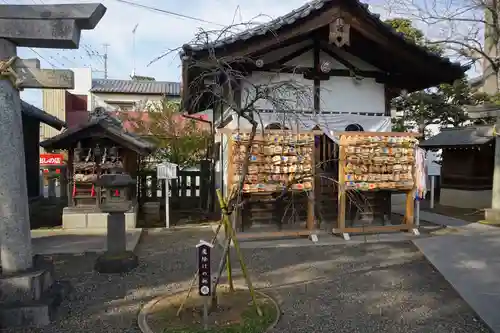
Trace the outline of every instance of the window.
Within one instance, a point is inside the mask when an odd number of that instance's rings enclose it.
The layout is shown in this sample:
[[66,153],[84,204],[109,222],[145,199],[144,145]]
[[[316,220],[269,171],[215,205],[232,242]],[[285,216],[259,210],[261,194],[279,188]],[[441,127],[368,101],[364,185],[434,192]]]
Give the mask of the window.
[[105,102],[109,105],[116,108],[120,111],[134,111],[135,107],[135,102]]

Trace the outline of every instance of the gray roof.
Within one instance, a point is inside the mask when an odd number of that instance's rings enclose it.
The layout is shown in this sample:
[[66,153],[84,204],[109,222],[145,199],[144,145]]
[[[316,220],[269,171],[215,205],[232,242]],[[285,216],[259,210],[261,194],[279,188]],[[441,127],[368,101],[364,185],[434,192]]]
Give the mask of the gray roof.
[[134,94],[160,95],[175,96],[180,96],[181,90],[181,86],[179,82],[154,81],[142,80],[144,81],[136,80],[101,79],[92,79],[92,85],[91,92],[98,93],[111,93]]
[[34,118],[41,122],[58,130],[60,130],[64,127],[67,127],[67,123],[54,116],[26,102],[21,100],[21,110],[23,115]]
[[[332,0],[313,0],[283,16],[277,18],[273,20],[220,40],[210,46],[215,48],[225,46],[240,41],[245,41],[255,37],[271,34],[275,35],[277,31],[293,24],[300,20],[316,14],[322,10],[325,10],[332,6],[338,5],[338,1]],[[448,58],[444,58],[430,51],[424,47],[418,45],[404,38],[404,34],[396,31],[390,24],[387,24],[380,20],[380,15],[370,12],[368,4],[362,3],[357,0],[345,0],[354,10],[358,10],[380,28],[399,38],[407,47],[412,48],[418,52],[426,53],[427,55],[440,60],[449,65],[453,65],[459,69],[463,67],[458,63],[452,63]],[[207,44],[198,46],[192,45],[194,51],[208,49]]]
[[494,139],[492,126],[472,126],[470,127],[455,128],[449,129],[444,129],[438,134],[420,143],[419,146],[423,148],[437,148],[455,146],[461,146],[482,145],[491,141]]

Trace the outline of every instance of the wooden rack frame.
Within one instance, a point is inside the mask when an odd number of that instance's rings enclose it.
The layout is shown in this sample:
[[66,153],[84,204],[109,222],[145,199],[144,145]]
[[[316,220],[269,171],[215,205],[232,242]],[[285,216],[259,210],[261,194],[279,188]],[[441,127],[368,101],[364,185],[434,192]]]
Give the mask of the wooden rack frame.
[[[312,241],[317,241],[317,233],[315,223],[315,172],[316,166],[314,150],[315,148],[315,143],[313,143],[313,152],[311,158],[311,169],[312,187],[309,191],[306,226],[306,230],[295,230],[260,233],[244,233],[237,238],[244,239],[258,239],[286,237],[295,237],[306,236],[311,237]],[[226,136],[228,142],[227,147],[228,168],[227,173],[227,188],[228,190],[232,188],[234,184],[234,174],[233,151],[234,143],[232,137],[233,134],[240,133],[249,133],[252,131],[248,129],[231,130],[233,129],[218,129],[218,132]],[[306,131],[272,129],[274,130],[258,130],[255,137],[256,140],[262,140],[265,134],[280,134],[282,135],[288,133],[296,135],[299,134],[311,134],[314,136],[321,135],[324,133],[316,130]],[[241,220],[236,223],[242,223]]]
[[[415,183],[412,189],[406,192],[406,197],[405,214],[403,218],[403,223],[399,225],[377,226],[346,227],[346,203],[347,203],[345,171],[346,161],[345,143],[344,141],[346,136],[368,136],[417,137],[419,134],[412,133],[390,132],[336,132],[335,135],[340,137],[339,154],[338,197],[338,210],[337,227],[332,230],[333,234],[341,234],[346,240],[350,239],[349,233],[368,233],[394,231],[413,231],[416,235],[418,232],[414,224],[414,198],[416,190]],[[415,167],[412,171],[414,179],[416,178]]]

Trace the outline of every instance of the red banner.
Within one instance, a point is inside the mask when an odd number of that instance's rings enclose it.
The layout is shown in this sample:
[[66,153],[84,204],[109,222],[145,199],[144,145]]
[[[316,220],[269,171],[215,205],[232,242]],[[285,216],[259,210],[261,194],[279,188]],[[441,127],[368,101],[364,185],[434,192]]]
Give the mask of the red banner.
[[63,165],[64,163],[63,155],[61,154],[40,154],[40,165],[45,166],[49,166],[53,165],[54,166],[59,165]]

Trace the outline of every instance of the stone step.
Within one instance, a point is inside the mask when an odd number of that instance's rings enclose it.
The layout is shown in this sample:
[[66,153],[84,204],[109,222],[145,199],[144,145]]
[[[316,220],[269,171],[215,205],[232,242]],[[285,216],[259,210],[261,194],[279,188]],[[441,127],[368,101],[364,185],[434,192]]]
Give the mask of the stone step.
[[0,329],[14,327],[28,327],[32,326],[41,327],[49,324],[54,319],[57,314],[57,309],[62,302],[69,294],[71,290],[70,284],[66,282],[54,282],[41,296],[39,300],[22,302],[4,302],[0,303]]
[[42,296],[50,287],[53,283],[53,279],[51,271],[47,270],[36,270],[32,271],[24,272],[9,276],[0,276],[0,303],[19,302],[27,302],[40,300]]

